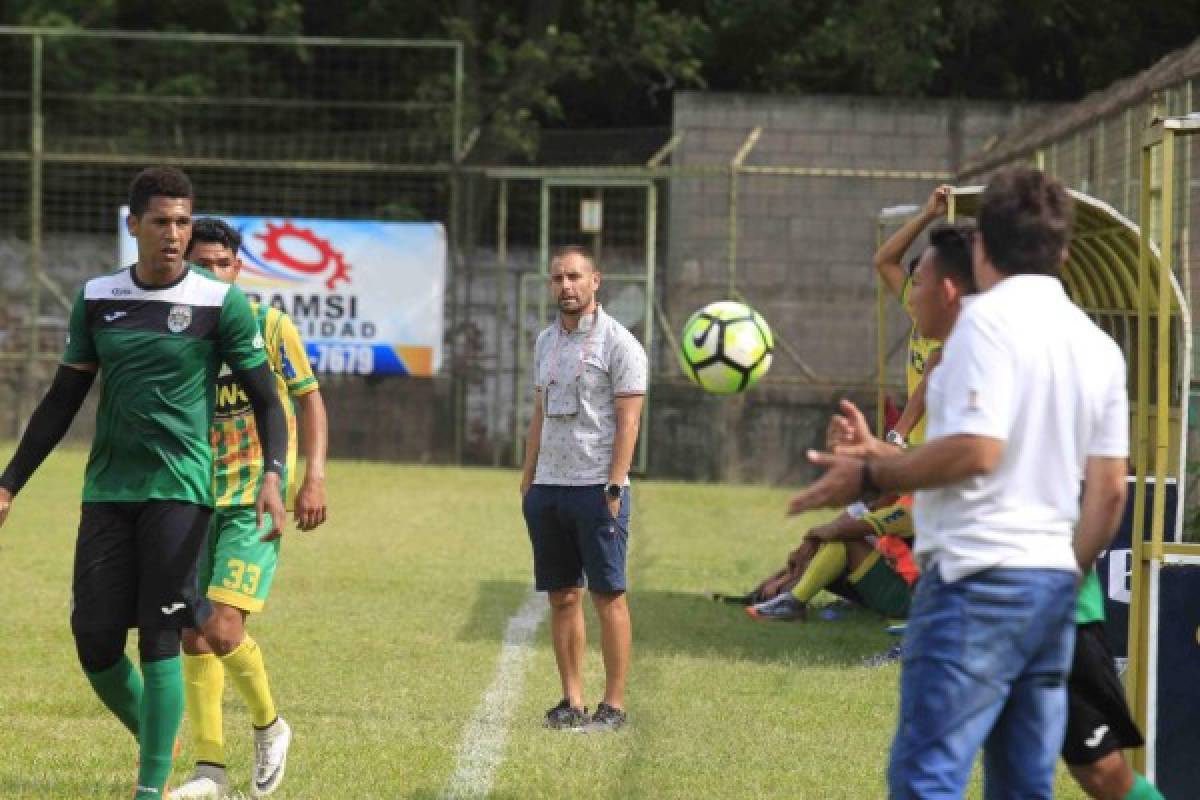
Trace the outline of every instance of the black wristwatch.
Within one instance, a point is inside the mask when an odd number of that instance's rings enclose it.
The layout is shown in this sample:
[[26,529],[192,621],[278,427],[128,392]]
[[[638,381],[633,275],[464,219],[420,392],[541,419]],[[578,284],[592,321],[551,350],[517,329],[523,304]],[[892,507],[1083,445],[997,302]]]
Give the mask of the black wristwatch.
[[605,486],[605,493],[607,498],[615,500],[622,498],[623,488],[619,483],[610,483]]

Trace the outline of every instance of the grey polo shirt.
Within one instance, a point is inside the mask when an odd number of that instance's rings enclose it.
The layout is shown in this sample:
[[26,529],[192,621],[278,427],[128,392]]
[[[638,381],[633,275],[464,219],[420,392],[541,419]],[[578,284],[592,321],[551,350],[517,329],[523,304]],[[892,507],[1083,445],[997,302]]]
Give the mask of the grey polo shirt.
[[[562,328],[559,318],[539,335],[534,349],[534,385],[542,394],[544,417],[534,482],[538,484],[578,486],[607,483],[616,429],[615,397],[643,394],[647,390],[648,366],[646,353],[635,337],[617,321],[598,307],[596,314],[583,316],[576,330],[569,332]],[[568,416],[557,415],[573,408],[577,410]]]

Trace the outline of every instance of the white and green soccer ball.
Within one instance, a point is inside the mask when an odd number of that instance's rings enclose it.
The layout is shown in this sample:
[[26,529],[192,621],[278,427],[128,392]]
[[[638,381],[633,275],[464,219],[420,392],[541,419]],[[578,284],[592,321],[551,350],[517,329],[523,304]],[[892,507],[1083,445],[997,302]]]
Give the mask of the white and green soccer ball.
[[688,377],[706,391],[717,394],[731,394],[744,391],[755,385],[769,369],[772,360],[773,336],[763,317],[745,304],[729,301],[711,303],[693,314],[684,325],[679,356],[682,369]]

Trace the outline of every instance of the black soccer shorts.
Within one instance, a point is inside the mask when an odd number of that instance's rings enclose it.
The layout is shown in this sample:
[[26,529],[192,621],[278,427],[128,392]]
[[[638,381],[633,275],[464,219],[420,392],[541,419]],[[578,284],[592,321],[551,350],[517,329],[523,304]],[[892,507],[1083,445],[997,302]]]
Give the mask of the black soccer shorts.
[[139,502],[83,504],[75,554],[71,612],[72,630],[94,630],[115,628],[175,629],[198,626],[210,613],[208,604],[196,585],[196,564],[205,545],[212,509],[174,499]]
[[1068,683],[1068,714],[1066,735],[1061,753],[1066,764],[1085,767],[1116,750],[1141,747],[1144,741],[1127,704],[1110,645],[1102,621],[1078,626],[1073,661]]

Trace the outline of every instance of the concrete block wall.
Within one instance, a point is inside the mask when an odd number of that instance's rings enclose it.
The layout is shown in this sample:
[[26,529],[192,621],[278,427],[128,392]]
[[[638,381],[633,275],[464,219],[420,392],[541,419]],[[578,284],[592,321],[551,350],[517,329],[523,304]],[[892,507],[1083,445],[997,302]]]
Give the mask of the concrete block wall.
[[[737,286],[819,379],[814,384],[784,352],[778,352],[767,382],[738,401],[691,400],[686,388],[659,391],[654,397],[655,417],[669,433],[652,426],[654,471],[726,479],[760,479],[808,474],[802,451],[819,442],[836,395],[858,391],[873,379],[876,334],[872,256],[876,246],[878,213],[883,207],[922,202],[938,181],[884,176],[819,177],[749,174],[738,178]],[[892,172],[924,171],[953,176],[964,158],[995,137],[1025,122],[1038,109],[1022,105],[825,96],[760,96],[685,92],[676,95],[674,129],[684,137],[673,161],[684,168],[727,166],[754,127],[762,127],[762,135],[744,163],[749,167],[814,167]],[[677,326],[704,303],[727,298],[729,267],[729,176],[709,174],[673,180],[669,193],[668,256],[659,287],[669,319]],[[705,439],[706,452],[731,454],[716,469],[687,444],[697,437],[736,437],[736,446]],[[891,314],[888,343],[899,343],[906,326],[899,313]],[[678,416],[706,432],[689,434],[672,426]],[[892,359],[891,379],[902,381],[901,356]]]

